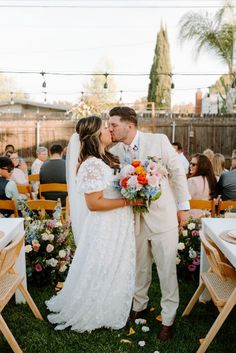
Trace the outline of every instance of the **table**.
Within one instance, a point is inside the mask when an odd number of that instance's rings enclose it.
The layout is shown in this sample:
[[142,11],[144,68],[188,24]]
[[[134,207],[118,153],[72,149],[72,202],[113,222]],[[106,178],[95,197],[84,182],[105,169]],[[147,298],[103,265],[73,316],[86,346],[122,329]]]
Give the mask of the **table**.
[[[5,235],[1,238],[0,239],[0,250],[4,248],[9,242],[17,238],[19,235],[24,233],[24,218],[0,218],[0,231],[3,231]],[[24,280],[23,284],[27,287],[26,276],[26,272],[25,251],[25,246],[23,245],[15,265],[16,272],[24,276]],[[24,298],[19,290],[17,290],[16,295],[16,303],[25,303],[25,299]]]
[[[232,265],[236,268],[236,244],[230,243],[220,238],[220,234],[225,231],[229,230],[234,229],[236,230],[236,218],[202,218],[202,230],[205,236],[213,241],[222,252]],[[205,272],[209,269],[209,265],[203,248],[201,245],[201,254],[200,269],[200,273]],[[209,300],[209,294],[205,290],[199,300]]]

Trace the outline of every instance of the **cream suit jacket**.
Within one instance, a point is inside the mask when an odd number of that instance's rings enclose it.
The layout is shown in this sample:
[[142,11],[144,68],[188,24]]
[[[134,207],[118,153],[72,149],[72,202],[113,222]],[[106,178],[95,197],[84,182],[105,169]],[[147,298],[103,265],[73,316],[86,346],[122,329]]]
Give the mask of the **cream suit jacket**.
[[[140,132],[139,146],[138,147],[139,160],[145,160],[148,156],[160,158],[163,164],[166,168],[168,172],[168,177],[164,177],[161,183],[161,195],[159,199],[151,204],[149,212],[144,214],[143,216],[146,223],[152,232],[156,234],[165,232],[177,227],[178,223],[177,216],[177,202],[186,202],[191,198],[188,189],[187,181],[184,169],[179,160],[178,155],[169,141],[166,135],[162,134],[144,133]],[[115,155],[120,157],[121,165],[124,160],[125,156],[125,151],[123,143],[117,143],[110,151]],[[136,231],[138,234],[139,215],[136,214]]]

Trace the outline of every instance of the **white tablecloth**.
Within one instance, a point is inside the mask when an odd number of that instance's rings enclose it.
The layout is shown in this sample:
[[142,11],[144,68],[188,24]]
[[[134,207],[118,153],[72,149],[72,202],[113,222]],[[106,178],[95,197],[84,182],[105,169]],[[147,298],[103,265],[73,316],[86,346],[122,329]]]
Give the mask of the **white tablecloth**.
[[[209,238],[215,243],[232,265],[236,268],[236,244],[230,243],[220,238],[220,234],[225,231],[230,230],[236,230],[236,218],[202,218],[202,229],[205,236]],[[209,265],[203,247],[201,247],[201,254],[200,273],[208,271]],[[201,300],[208,300],[209,296],[206,291],[201,295]]]
[[[0,238],[0,250],[4,248],[9,242],[17,238],[19,235],[24,233],[24,219],[22,218],[0,218],[0,231],[1,231],[5,234],[4,236]],[[23,245],[15,265],[16,272],[24,276],[24,285],[27,286],[26,279],[26,273],[25,252],[25,246]],[[16,294],[16,303],[25,303],[25,300],[19,291],[17,291]]]

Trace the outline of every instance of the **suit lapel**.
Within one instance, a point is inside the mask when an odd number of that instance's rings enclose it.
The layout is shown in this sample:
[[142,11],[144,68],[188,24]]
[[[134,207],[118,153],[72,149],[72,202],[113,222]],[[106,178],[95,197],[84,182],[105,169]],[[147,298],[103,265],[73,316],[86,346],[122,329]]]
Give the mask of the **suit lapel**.
[[145,138],[145,134],[141,132],[140,133],[139,149],[139,158],[141,161],[145,159],[146,157],[146,148],[147,142]]

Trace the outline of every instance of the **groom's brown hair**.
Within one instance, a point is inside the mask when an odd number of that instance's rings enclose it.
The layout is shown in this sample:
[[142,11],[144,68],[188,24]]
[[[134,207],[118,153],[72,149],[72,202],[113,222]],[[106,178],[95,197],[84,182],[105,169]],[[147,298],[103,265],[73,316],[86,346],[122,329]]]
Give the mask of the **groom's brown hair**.
[[116,115],[120,117],[120,121],[125,121],[134,123],[134,124],[136,127],[138,123],[137,119],[137,115],[134,109],[131,108],[126,106],[119,106],[111,109],[109,113],[110,116],[114,116]]

